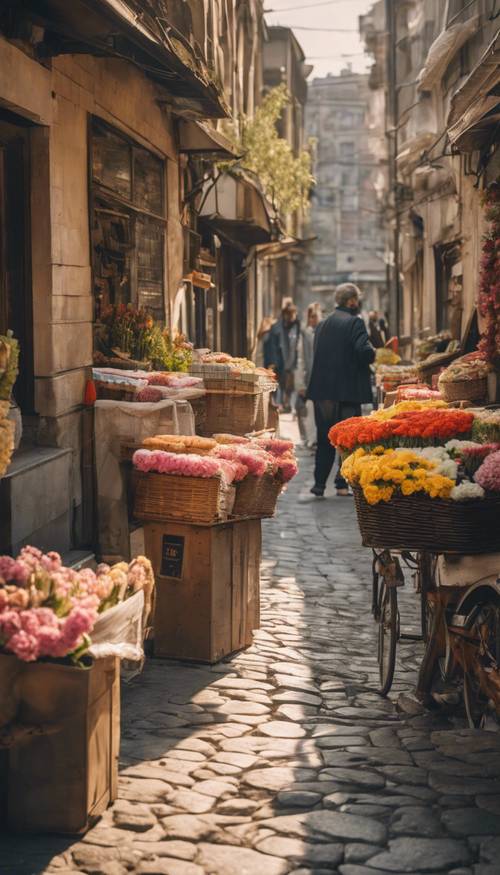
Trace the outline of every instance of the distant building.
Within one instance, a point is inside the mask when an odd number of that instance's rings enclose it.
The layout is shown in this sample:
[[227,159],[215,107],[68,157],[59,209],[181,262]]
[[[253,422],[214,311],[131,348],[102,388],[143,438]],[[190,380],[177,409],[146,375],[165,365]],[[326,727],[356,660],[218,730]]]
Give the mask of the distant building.
[[306,110],[306,136],[316,139],[316,162],[314,170],[317,182],[312,197],[308,235],[317,237],[306,260],[302,292],[303,304],[316,299],[323,301],[326,309],[331,308],[332,293],[338,284],[348,281],[356,282],[363,290],[366,309],[385,310],[387,305],[385,256],[385,234],[380,203],[377,197],[377,175],[380,169],[374,150],[384,132],[374,125],[369,113],[371,94],[367,76],[344,69],[340,75],[314,79],[310,86]]
[[499,135],[500,29],[495,5],[478,0],[415,0],[408,2],[378,0],[360,21],[360,32],[374,63],[370,75],[371,103],[386,134],[386,190],[381,199],[387,204],[387,226],[396,270],[391,285],[391,317],[394,330],[417,340],[430,332],[449,331],[454,339],[464,339],[475,320],[484,218],[481,191],[498,178],[500,163]]
[[[307,78],[314,68],[306,64],[303,50],[290,27],[271,26],[266,29],[266,40],[263,45],[263,73],[264,93],[285,83],[290,96],[290,102],[285,108],[278,124],[279,135],[289,143],[296,158],[307,145],[305,133],[305,111],[308,89]],[[295,299],[299,296],[303,255],[303,248],[300,242],[303,237],[305,217],[301,209],[282,217],[286,233],[286,242],[277,246],[273,244],[259,254],[259,284],[262,290],[258,297],[262,302],[263,310],[262,315],[278,314],[284,298],[291,297]],[[297,246],[293,245],[295,240],[299,241]]]

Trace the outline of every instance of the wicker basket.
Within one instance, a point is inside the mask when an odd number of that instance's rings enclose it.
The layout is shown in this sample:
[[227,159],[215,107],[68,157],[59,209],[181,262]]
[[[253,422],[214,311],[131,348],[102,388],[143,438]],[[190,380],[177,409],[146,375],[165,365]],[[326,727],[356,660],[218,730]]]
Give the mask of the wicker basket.
[[144,520],[178,520],[202,524],[209,524],[226,520],[233,509],[235,491],[233,486],[227,486],[219,477],[207,478],[188,477],[150,472],[137,474],[136,482],[134,514],[138,518]]
[[251,516],[263,517],[272,516],[275,511],[278,497],[282,489],[282,483],[270,474],[259,477],[249,475],[236,485],[236,496],[233,511],[233,515],[246,517]]
[[452,381],[447,381],[441,380],[439,383],[439,389],[443,397],[447,402],[462,401],[470,401],[484,399],[487,397],[488,386],[487,385],[487,377],[468,380]]
[[395,496],[389,501],[371,505],[365,500],[361,488],[355,484],[353,489],[358,520],[364,546],[395,549],[419,550],[440,553],[451,553],[471,554],[498,551],[500,540],[500,495],[465,501],[457,501],[431,498],[425,495]]
[[231,433],[237,435],[244,435],[255,430],[261,402],[261,394],[237,393],[227,393],[207,392],[205,397],[206,403],[206,420],[200,431],[201,435],[210,436],[216,433]]
[[96,394],[97,400],[110,400],[131,402],[135,400],[137,392],[136,388],[128,384],[118,384],[97,380],[95,382]]
[[208,377],[204,379],[204,386],[207,391],[220,392],[234,392],[246,394],[257,394],[261,391],[259,385],[258,381],[248,381],[233,377],[228,377],[224,379],[219,379]]

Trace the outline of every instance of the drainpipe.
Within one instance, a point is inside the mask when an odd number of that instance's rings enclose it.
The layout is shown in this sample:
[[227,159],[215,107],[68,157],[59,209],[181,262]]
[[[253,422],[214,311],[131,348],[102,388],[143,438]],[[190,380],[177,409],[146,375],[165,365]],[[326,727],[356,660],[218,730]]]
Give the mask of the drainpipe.
[[392,247],[393,255],[393,266],[391,278],[389,298],[390,304],[391,330],[395,334],[400,334],[401,328],[400,249],[400,226],[397,166],[398,142],[398,91],[396,85],[397,70],[396,47],[396,0],[385,0],[385,11],[387,50],[387,95],[386,118],[386,133],[388,142],[389,162],[389,190],[391,197],[394,214]]

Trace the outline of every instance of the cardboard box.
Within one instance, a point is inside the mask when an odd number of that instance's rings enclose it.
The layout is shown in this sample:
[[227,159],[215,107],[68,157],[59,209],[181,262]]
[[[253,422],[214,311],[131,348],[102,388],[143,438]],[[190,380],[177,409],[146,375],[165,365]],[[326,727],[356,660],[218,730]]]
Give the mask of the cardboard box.
[[3,754],[0,758],[0,819],[12,831],[35,832],[80,833],[86,830],[92,818],[101,814],[117,795],[119,745],[120,741],[120,712],[119,661],[114,656],[95,660],[88,669],[47,662],[25,663],[10,655],[0,655],[0,749]]
[[242,520],[210,526],[202,526],[180,523],[149,523],[144,526],[146,555],[151,559],[156,577],[154,632],[154,652],[157,657],[176,658],[214,663],[225,656],[252,644],[252,630],[259,628],[260,618],[259,590],[260,586],[261,520]]

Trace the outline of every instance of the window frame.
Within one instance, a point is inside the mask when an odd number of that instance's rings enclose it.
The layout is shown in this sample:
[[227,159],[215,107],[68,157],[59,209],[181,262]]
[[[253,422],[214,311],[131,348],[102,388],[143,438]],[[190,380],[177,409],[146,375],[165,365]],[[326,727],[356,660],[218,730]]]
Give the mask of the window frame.
[[[99,320],[99,308],[96,281],[96,256],[93,238],[97,211],[111,213],[116,210],[128,215],[133,241],[131,252],[129,302],[134,306],[143,306],[149,311],[153,310],[154,319],[165,324],[167,320],[168,281],[168,172],[167,157],[149,149],[140,142],[95,114],[89,114],[87,130],[88,156],[89,231],[92,286],[92,295],[94,303],[94,322]],[[94,137],[97,128],[106,130],[123,141],[129,149],[130,183],[131,198],[134,198],[134,172],[136,151],[146,152],[158,161],[161,177],[161,214],[145,208],[99,181],[94,175]],[[140,290],[138,286],[137,225],[141,219],[158,224],[163,238],[161,272],[161,306],[156,308],[149,306],[140,300]],[[157,316],[161,311],[161,319]]]

